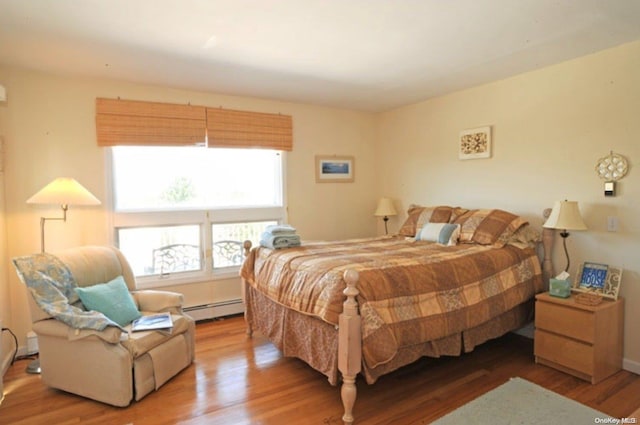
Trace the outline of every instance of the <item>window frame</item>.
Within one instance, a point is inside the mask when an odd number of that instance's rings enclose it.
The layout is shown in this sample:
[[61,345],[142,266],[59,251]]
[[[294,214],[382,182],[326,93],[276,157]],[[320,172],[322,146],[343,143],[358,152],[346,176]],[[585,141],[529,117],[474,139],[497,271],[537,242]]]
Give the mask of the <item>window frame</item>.
[[280,151],[281,185],[282,206],[266,206],[240,208],[236,207],[171,209],[157,209],[116,211],[115,206],[115,189],[114,185],[115,165],[111,148],[107,148],[105,156],[107,175],[107,202],[109,214],[109,238],[112,245],[119,247],[118,234],[118,229],[123,228],[157,227],[161,226],[196,225],[200,226],[200,240],[202,264],[202,270],[162,275],[136,276],[137,287],[141,289],[162,287],[207,282],[237,278],[240,266],[234,266],[222,267],[217,269],[213,268],[212,241],[211,225],[216,224],[224,224],[258,222],[271,220],[280,223],[287,222],[287,175],[286,171],[287,151]]

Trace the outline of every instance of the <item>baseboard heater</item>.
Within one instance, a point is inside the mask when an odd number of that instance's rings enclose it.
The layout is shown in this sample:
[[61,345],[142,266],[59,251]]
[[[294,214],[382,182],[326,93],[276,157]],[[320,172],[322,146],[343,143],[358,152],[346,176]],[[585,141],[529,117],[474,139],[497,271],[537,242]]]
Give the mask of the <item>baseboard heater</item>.
[[197,321],[211,319],[219,317],[243,313],[244,311],[244,306],[241,299],[235,299],[203,305],[192,306],[183,308],[184,312],[188,314]]

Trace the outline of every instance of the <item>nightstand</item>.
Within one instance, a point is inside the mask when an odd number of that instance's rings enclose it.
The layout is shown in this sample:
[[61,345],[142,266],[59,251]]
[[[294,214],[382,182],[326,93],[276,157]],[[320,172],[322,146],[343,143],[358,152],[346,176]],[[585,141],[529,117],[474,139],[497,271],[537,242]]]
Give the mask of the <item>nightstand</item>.
[[614,374],[622,368],[623,328],[624,303],[623,299],[611,300],[603,300],[600,304],[593,306],[580,304],[575,301],[575,297],[561,298],[551,296],[547,293],[536,295],[535,320],[534,353],[536,363],[546,365],[588,381],[594,384]]

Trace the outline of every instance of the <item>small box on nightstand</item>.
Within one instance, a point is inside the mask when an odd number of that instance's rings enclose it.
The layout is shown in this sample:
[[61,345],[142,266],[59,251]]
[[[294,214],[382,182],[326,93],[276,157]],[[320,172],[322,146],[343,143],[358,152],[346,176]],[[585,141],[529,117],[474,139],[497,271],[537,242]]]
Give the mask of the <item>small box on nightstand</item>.
[[569,280],[563,280],[559,279],[551,278],[549,288],[549,294],[556,297],[567,298],[571,295],[571,284]]

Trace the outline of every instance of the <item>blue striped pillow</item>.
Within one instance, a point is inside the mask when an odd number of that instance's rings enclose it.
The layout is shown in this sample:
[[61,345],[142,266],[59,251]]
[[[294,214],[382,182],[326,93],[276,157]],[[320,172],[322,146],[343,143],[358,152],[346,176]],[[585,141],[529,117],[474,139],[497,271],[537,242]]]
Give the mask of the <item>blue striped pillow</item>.
[[460,229],[460,224],[440,223],[426,223],[416,235],[416,240],[420,240],[434,242],[444,245],[456,245],[458,240]]

